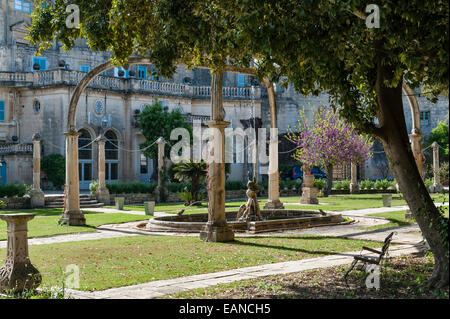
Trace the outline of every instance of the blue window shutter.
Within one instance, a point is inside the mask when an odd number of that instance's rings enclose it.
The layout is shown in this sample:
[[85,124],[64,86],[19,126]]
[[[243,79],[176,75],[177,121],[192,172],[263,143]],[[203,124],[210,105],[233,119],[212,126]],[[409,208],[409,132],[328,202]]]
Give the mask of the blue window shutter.
[[246,76],[243,74],[237,74],[237,86],[240,87],[244,87],[245,85]]
[[37,63],[40,67],[40,71],[43,71],[47,70],[46,62],[47,62],[46,58],[34,57],[33,58],[33,65]]
[[138,69],[138,77],[141,79],[147,79],[147,68],[145,67],[141,67],[141,65]]
[[0,122],[4,122],[5,120],[5,103],[4,101],[0,101]]
[[85,72],[86,73],[90,72],[90,66],[88,65],[81,65],[81,72]]

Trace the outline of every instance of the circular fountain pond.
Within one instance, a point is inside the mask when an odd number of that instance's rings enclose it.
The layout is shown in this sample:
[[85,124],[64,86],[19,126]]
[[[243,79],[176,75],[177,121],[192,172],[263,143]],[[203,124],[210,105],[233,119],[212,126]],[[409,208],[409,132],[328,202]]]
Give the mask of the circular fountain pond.
[[[227,224],[232,227],[233,231],[240,232],[256,233],[307,228],[311,227],[335,225],[346,223],[342,215],[327,213],[322,211],[308,210],[276,209],[266,210],[261,210],[262,221],[236,221],[237,212],[226,212],[226,216]],[[203,228],[208,220],[208,213],[199,213],[197,214],[192,214],[155,217],[144,223],[137,225],[137,229],[153,232],[169,232],[192,233],[199,233]]]

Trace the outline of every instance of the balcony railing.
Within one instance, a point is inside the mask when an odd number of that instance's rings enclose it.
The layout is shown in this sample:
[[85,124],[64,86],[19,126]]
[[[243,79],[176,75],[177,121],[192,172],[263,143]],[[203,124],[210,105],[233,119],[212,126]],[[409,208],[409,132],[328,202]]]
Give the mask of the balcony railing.
[[10,143],[6,144],[0,144],[0,155],[25,154],[32,154],[33,152],[33,145],[32,143],[22,144],[13,144]]
[[[169,95],[203,99],[211,96],[211,86],[199,86],[169,82],[163,82],[133,78],[128,79],[99,75],[94,78],[88,87],[101,89],[130,92],[137,92],[141,93]],[[87,74],[79,71],[57,70],[52,70],[48,71],[24,72],[0,72],[0,85],[7,86],[18,86],[37,87],[63,85],[67,85],[76,86],[83,78]],[[252,93],[252,88],[246,87],[223,87],[223,99],[230,99],[249,100],[253,99],[257,100],[261,99],[261,91],[259,87],[255,87]]]

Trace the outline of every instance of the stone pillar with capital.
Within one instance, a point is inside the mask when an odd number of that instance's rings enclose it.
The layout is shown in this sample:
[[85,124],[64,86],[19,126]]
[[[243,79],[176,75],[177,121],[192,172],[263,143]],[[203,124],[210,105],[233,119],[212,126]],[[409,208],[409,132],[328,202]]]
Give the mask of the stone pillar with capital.
[[78,138],[80,134],[76,131],[71,131],[64,133],[66,138],[66,181],[65,188],[64,211],[58,223],[74,226],[85,225],[86,221],[84,216],[80,209],[79,194],[79,181],[78,158]]
[[283,203],[280,201],[279,182],[278,143],[279,145],[278,136],[277,111],[276,102],[276,97],[274,88],[272,83],[266,78],[264,82],[267,88],[269,99],[271,119],[270,139],[269,146],[269,151],[268,186],[268,202],[264,205],[264,209],[283,209],[284,207]]
[[35,133],[32,138],[33,142],[33,189],[29,192],[30,196],[30,202],[31,208],[43,208],[45,205],[45,196],[43,192],[40,187],[40,168],[41,162],[40,164],[41,154],[41,143],[40,145],[41,138],[39,133]]
[[357,164],[353,163],[351,163],[351,175],[350,192],[351,194],[358,193],[360,191],[357,179]]
[[96,190],[95,195],[98,201],[106,205],[110,205],[110,196],[108,188],[106,187],[105,176],[105,140],[106,139],[102,138],[97,141],[98,145],[98,189]]
[[167,142],[163,137],[159,137],[157,141],[158,149],[158,183],[156,193],[156,202],[160,202],[165,199],[165,195],[166,195],[164,182],[165,174],[165,166],[164,157],[165,145]]
[[211,121],[205,123],[209,126],[211,134],[210,138],[213,138],[212,147],[209,151],[209,158],[207,187],[209,200],[208,213],[208,221],[200,233],[200,237],[202,241],[223,242],[234,240],[234,233],[232,229],[226,222],[225,207],[225,129],[231,122],[224,122],[222,93],[223,81],[223,73],[212,74],[211,101]]
[[442,192],[443,188],[442,184],[440,183],[439,164],[439,145],[436,141],[432,143],[433,157],[433,183],[430,190],[433,192]]
[[412,151],[416,162],[417,167],[421,177],[424,178],[424,173],[423,169],[424,163],[424,157],[422,149],[422,145],[421,141],[425,134],[421,134],[419,130],[413,130],[413,132],[409,135],[411,146]]

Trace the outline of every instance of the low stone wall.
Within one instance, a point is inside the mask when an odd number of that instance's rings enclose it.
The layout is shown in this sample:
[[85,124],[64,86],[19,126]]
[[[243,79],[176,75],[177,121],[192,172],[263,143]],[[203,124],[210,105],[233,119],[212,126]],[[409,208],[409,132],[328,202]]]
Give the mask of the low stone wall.
[[[362,194],[379,194],[390,193],[394,194],[398,191],[389,189],[390,190],[379,190],[371,189],[369,190],[361,190],[357,193]],[[334,189],[331,191],[331,195],[343,195],[350,194],[350,191],[348,190],[338,190]]]
[[110,194],[110,201],[111,205],[114,205],[116,196],[117,197],[124,197],[125,199],[125,204],[129,205],[130,204],[142,204],[146,201],[154,201],[156,197],[152,194],[148,193],[131,193],[129,194]]
[[[126,198],[124,204],[128,205],[135,204],[142,204],[147,201],[155,201],[155,195],[151,193],[130,193],[128,194],[110,194],[110,201],[111,205],[114,205],[116,196],[117,197],[122,197]],[[168,196],[167,201],[170,202],[182,202],[182,200],[174,193],[169,193]]]
[[30,207],[30,198],[28,197],[14,197],[8,198],[4,197],[6,198],[0,198],[0,200],[4,202],[6,205],[7,206],[3,208],[5,209],[29,209]]

